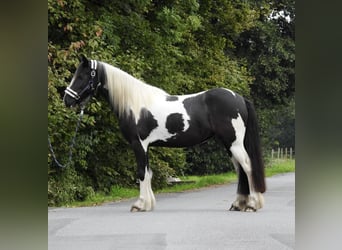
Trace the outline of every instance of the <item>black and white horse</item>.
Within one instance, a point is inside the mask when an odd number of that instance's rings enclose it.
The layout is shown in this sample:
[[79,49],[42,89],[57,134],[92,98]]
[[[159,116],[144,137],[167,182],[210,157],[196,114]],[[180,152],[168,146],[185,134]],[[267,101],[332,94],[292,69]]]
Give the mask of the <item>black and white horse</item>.
[[161,89],[147,84],[119,69],[106,63],[94,60],[89,60],[82,55],[81,62],[76,71],[69,86],[65,90],[64,102],[66,106],[84,105],[93,95],[98,93],[103,94],[111,105],[114,112],[118,116],[121,131],[134,150],[138,167],[138,177],[140,181],[140,195],[137,201],[132,206],[131,211],[149,211],[155,207],[155,197],[151,187],[152,172],[149,167],[148,158],[148,146],[179,147],[188,147],[202,142],[215,135],[225,146],[238,173],[238,181],[237,198],[232,204],[230,210],[243,211],[255,211],[263,207],[263,197],[261,193],[265,192],[265,181],[256,116],[252,103],[231,90],[223,88],[217,88],[189,95],[170,95]]

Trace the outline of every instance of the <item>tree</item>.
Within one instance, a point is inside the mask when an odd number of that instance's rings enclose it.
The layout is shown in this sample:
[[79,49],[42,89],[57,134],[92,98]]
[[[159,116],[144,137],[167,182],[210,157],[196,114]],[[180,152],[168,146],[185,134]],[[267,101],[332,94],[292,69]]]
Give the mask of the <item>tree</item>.
[[[252,98],[258,111],[261,128],[261,134],[265,148],[270,147],[276,142],[275,136],[271,135],[278,129],[277,133],[280,134],[287,127],[279,127],[279,118],[276,114],[285,110],[287,106],[294,108],[291,104],[294,97],[295,87],[295,45],[294,41],[295,37],[295,13],[294,0],[283,0],[281,1],[271,1],[263,4],[263,10],[257,22],[255,27],[242,33],[235,41],[235,52],[238,57],[245,59],[254,78],[253,82],[250,87]],[[288,122],[295,118],[293,117],[285,116],[289,118]],[[294,133],[291,141],[294,142]]]

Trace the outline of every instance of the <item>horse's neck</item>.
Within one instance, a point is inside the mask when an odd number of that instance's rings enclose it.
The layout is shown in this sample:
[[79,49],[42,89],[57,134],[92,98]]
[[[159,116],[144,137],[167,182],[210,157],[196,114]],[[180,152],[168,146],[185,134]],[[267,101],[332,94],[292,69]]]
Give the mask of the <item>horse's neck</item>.
[[142,107],[147,107],[158,98],[166,97],[164,96],[168,94],[166,92],[160,89],[150,85],[146,84],[123,71],[108,64],[104,64],[106,69],[107,86],[103,86],[108,89],[108,99],[112,106],[115,113],[117,113],[119,117],[123,115],[129,115],[132,113],[137,117]]

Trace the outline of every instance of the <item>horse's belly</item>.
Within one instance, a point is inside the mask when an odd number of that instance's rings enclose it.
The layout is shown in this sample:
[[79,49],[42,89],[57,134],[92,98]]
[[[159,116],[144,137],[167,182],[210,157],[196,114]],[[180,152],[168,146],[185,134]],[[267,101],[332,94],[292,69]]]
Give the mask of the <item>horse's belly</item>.
[[157,140],[153,142],[151,142],[150,146],[174,147],[189,147],[194,145],[199,144],[207,140],[213,136],[212,132],[208,130],[209,131],[189,131],[178,133],[175,134],[163,140]]

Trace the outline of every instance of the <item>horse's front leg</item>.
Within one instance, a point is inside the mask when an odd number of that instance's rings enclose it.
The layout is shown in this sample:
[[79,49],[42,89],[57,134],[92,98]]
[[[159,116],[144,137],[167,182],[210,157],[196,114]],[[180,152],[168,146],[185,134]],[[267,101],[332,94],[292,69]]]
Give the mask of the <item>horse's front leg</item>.
[[138,175],[140,186],[140,194],[138,200],[133,204],[131,208],[131,212],[146,211],[150,211],[154,209],[155,203],[155,197],[151,186],[152,172],[149,168],[148,163],[148,154],[147,150],[145,151],[140,142],[137,141],[132,143],[133,150],[134,150],[138,167]]

